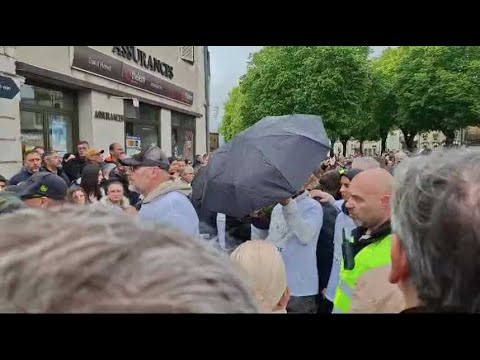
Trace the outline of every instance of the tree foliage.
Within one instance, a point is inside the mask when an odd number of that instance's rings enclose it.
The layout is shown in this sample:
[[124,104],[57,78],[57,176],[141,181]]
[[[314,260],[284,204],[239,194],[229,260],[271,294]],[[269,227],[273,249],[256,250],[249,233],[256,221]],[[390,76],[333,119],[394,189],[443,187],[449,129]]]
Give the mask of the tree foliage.
[[241,80],[239,86],[233,89],[225,106],[225,114],[220,130],[227,140],[266,116],[300,113],[321,115],[330,138],[344,142],[353,137],[361,141],[382,139],[383,149],[389,132],[397,128],[401,129],[408,147],[412,148],[415,135],[429,130],[439,130],[452,138],[454,130],[480,124],[480,47],[462,46],[399,47],[387,49],[379,58],[369,59],[369,47],[354,46],[350,47],[306,46],[294,47],[285,46],[281,47],[266,47],[251,57],[247,72]]
[[401,54],[395,70],[394,81],[394,88],[398,101],[398,110],[399,126],[403,132],[418,133],[424,131],[439,130],[448,136],[453,137],[453,132],[466,126],[479,124],[480,78],[480,47],[466,46],[431,46],[415,47],[403,47],[398,50]]
[[[239,88],[242,105],[240,107],[241,128],[248,127],[266,116],[282,115],[295,113],[314,114],[322,116],[326,128],[332,138],[349,138],[355,122],[363,110],[363,104],[366,100],[370,81],[368,62],[369,47],[343,47],[285,46],[283,47],[266,47],[253,55],[246,74],[241,80]],[[226,112],[222,126],[223,132],[230,128],[227,123],[232,121],[231,115]],[[232,106],[230,98],[226,105]]]
[[223,120],[221,125],[220,130],[226,141],[230,140],[237,134],[243,130],[248,127],[244,122],[242,114],[242,110],[245,106],[244,95],[241,90],[242,89],[238,86],[233,88],[229,95],[228,99],[225,104],[224,109],[224,113]]

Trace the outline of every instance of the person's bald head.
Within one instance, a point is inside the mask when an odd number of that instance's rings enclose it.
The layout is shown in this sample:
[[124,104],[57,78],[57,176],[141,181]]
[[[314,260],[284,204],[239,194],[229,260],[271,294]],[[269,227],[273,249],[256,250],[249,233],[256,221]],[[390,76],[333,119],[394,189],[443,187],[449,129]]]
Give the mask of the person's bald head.
[[383,169],[369,169],[360,173],[353,178],[350,184],[350,197],[346,205],[352,217],[359,222],[366,228],[373,229],[387,221],[390,217],[390,200],[393,190],[393,177],[389,172]]

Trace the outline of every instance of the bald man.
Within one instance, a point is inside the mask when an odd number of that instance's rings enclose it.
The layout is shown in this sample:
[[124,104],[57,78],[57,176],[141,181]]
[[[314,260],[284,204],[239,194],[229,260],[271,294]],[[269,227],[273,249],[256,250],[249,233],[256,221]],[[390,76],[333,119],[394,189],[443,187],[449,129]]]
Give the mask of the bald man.
[[383,169],[369,169],[360,173],[351,180],[349,189],[350,193],[346,206],[352,218],[364,228],[366,228],[366,234],[371,233],[389,221],[390,217],[390,198],[393,191],[393,177],[389,172]]
[[[389,285],[386,268],[390,267],[391,262],[390,253],[392,240],[390,222],[390,200],[393,190],[393,177],[385,169],[368,169],[356,175],[351,181],[349,190],[350,196],[346,204],[349,214],[360,226],[352,231],[352,236],[343,236],[342,251],[343,259],[340,274],[340,279],[337,287],[334,304],[334,313],[348,313],[352,311],[352,299],[356,299],[353,308],[369,312],[375,312],[376,304],[380,304],[383,312],[395,312],[400,310],[394,304],[390,309],[385,302],[395,304],[391,298],[397,299],[396,295],[397,287]],[[369,306],[357,305],[360,300]],[[364,278],[369,284],[363,284]],[[377,291],[380,287],[385,290]],[[402,296],[398,291],[397,295]]]

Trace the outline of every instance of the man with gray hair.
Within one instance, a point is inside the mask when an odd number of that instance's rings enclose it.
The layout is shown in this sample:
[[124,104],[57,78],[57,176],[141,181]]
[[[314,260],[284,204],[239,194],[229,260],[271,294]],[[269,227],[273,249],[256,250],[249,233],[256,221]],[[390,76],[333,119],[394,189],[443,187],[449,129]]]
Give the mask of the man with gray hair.
[[[66,207],[53,209],[27,209],[0,217],[1,232],[0,248],[0,312],[55,313],[255,313],[259,310],[252,293],[229,258],[209,246],[177,232],[161,229],[153,223],[143,223],[140,219],[111,213],[108,209],[96,207]],[[50,224],[45,227],[38,224]]]
[[136,190],[144,196],[139,212],[139,217],[145,220],[153,221],[159,224],[165,225],[176,229],[194,237],[199,237],[199,220],[196,212],[189,199],[181,192],[190,189],[190,185],[174,180],[168,171],[170,164],[164,152],[158,146],[152,146],[131,158],[121,160],[122,164],[129,166],[128,176],[131,184]]
[[421,156],[404,160],[395,173],[395,187],[392,204],[393,209],[392,222],[393,237],[391,254],[392,264],[389,281],[397,284],[403,293],[408,311],[415,312],[459,311],[466,312],[480,312],[480,259],[480,152],[464,150],[435,151],[430,156]]

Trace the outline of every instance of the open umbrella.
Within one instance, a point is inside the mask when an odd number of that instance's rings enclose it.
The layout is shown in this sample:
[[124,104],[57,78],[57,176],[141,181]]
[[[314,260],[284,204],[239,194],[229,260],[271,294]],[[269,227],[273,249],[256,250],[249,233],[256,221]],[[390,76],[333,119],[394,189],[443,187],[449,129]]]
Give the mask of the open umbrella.
[[221,147],[210,156],[207,172],[207,181],[202,205],[212,211],[223,213],[231,216],[240,217],[265,206],[271,205],[291,196],[303,187],[309,176],[327,156],[330,146],[330,142],[327,136],[320,116],[295,114],[296,115],[268,117],[264,118],[254,125],[236,136],[232,141]]

